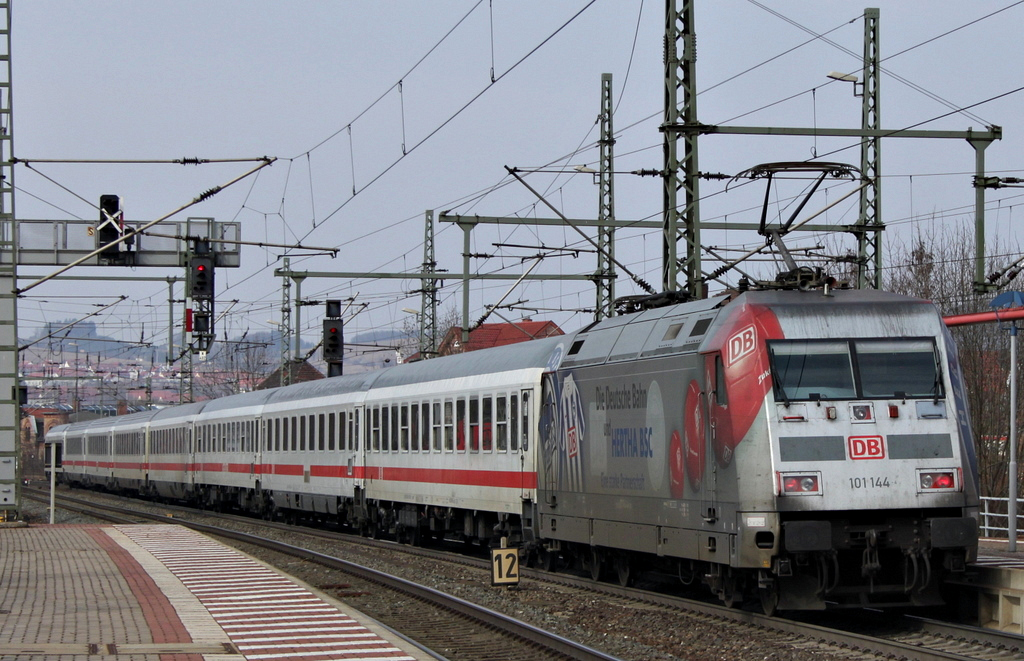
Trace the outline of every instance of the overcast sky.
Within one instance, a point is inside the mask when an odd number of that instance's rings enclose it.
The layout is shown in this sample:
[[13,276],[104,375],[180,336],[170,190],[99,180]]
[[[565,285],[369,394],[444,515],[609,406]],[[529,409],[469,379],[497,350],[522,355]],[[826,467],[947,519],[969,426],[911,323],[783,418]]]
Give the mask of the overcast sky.
[[[281,248],[244,247],[241,268],[218,270],[218,311],[229,310],[217,333],[269,330],[280,314],[281,280],[272,274],[288,253],[294,270],[416,272],[423,260],[424,211],[551,217],[531,192],[507,176],[504,166],[546,169],[527,179],[569,218],[597,217],[598,190],[590,174],[573,174],[573,165],[596,166],[601,73],[613,74],[617,219],[660,219],[662,181],[628,172],[662,168],[663,0],[368,1],[116,0],[15,0],[13,25],[14,152],[20,160],[138,160],[278,158],[274,164],[182,214],[241,223],[243,240],[339,248],[337,258]],[[706,124],[859,128],[862,106],[851,85],[826,79],[830,71],[861,73],[864,6],[844,1],[696,0],[698,118]],[[1024,79],[1019,62],[1024,3],[888,0],[871,4],[881,10],[882,127],[958,130],[1000,125],[1005,137],[987,149],[987,169],[1002,176],[1020,176],[1024,166]],[[130,221],[151,221],[251,169],[252,162],[203,165],[41,163],[16,168],[17,216],[28,219],[94,219],[100,194],[120,194]],[[887,242],[972,225],[974,150],[963,140],[891,140],[882,143],[883,213]],[[84,316],[123,291],[131,297],[96,319],[102,332],[136,340],[141,331],[163,343],[167,326],[167,285],[153,282],[88,284],[57,282],[33,289],[20,305],[22,336],[41,323]],[[707,136],[699,144],[700,170],[731,175],[763,162],[820,159],[859,164],[859,150],[851,139]],[[348,334],[406,323],[402,308],[419,308],[418,280],[349,280],[310,278],[301,285],[303,298],[352,298],[369,305],[350,323]],[[589,248],[570,227],[540,232],[525,226],[515,229],[479,228],[473,235],[474,271],[521,274],[541,246]],[[551,318],[569,332],[592,320],[593,286],[552,282],[522,285],[507,298],[547,312],[501,311],[506,318]],[[724,194],[724,182],[701,182],[703,219],[757,222],[763,189],[760,183]],[[656,287],[660,282],[661,232],[622,232],[616,247],[618,259]],[[1021,190],[989,191],[988,235],[1016,252]],[[436,244],[439,268],[461,271],[462,232],[439,221]],[[595,271],[593,253],[546,258],[535,272],[574,274]],[[704,242],[721,250],[758,245],[757,235],[734,231],[706,234]],[[475,284],[472,315],[502,298],[509,283]],[[78,268],[74,274],[159,276],[180,274],[168,269]],[[857,215],[856,196],[828,211],[827,223],[853,223]],[[442,309],[461,304],[455,279],[444,281]],[[320,307],[302,312],[310,339],[319,334]],[[846,189],[837,186],[808,205],[808,213],[836,200]],[[619,279],[617,295],[642,293],[626,279]],[[784,190],[770,213],[788,216]],[[809,234],[793,241],[798,247],[828,240]],[[25,267],[21,275],[44,275],[50,269]]]

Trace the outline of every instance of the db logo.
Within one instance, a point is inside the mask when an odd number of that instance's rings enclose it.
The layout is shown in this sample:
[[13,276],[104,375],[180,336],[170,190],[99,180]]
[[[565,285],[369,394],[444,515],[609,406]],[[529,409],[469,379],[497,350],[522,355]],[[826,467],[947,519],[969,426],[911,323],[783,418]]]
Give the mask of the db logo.
[[576,427],[572,427],[567,430],[567,456],[570,458],[575,458],[579,453],[579,447],[577,429]]
[[756,334],[754,326],[750,326],[739,331],[729,339],[729,364],[730,366],[743,357],[751,353],[755,350],[756,342]]
[[885,459],[885,445],[882,436],[851,436],[848,440],[849,457],[854,460],[877,459]]

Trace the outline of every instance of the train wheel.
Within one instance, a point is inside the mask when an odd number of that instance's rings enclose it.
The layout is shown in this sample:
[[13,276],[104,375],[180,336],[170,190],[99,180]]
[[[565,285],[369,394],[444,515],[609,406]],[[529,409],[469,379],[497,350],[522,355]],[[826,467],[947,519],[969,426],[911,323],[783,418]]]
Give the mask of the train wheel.
[[537,552],[537,561],[539,568],[546,572],[552,572],[555,570],[556,560],[556,555],[554,552],[541,548]]
[[625,587],[629,587],[632,583],[632,568],[628,557],[622,556],[616,558],[614,564],[620,586]]
[[721,598],[724,604],[728,608],[738,608],[742,606],[743,600],[743,593],[740,588],[739,581],[737,574],[728,570],[723,582]]
[[758,590],[762,608],[765,615],[769,616],[773,616],[777,611],[780,598],[780,588],[777,580],[773,580],[768,587],[762,587]]
[[589,563],[589,566],[591,577],[594,581],[600,581],[602,577],[604,565],[604,561],[603,554],[596,547],[592,547]]

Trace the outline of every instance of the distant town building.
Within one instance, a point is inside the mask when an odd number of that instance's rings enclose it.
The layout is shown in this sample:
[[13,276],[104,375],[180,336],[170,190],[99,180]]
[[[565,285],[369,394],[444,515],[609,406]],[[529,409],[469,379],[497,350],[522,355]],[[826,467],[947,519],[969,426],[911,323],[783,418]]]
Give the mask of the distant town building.
[[519,322],[483,324],[470,331],[468,342],[463,346],[461,327],[451,327],[438,345],[438,356],[443,356],[518,343],[558,335],[565,334],[553,321],[534,321],[527,319]]
[[[297,365],[292,366],[291,384],[317,380],[325,378],[325,375],[307,361],[303,361]],[[278,368],[265,379],[256,386],[255,390],[261,390],[279,387],[281,384],[281,372],[282,368]]]

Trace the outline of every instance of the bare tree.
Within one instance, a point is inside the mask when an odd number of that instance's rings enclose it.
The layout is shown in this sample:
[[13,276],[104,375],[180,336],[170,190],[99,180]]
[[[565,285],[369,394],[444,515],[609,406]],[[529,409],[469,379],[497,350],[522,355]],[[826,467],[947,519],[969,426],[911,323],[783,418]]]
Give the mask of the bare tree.
[[[957,326],[950,329],[956,343],[965,379],[979,466],[980,485],[983,496],[1005,496],[1007,489],[1009,402],[1008,380],[1009,366],[1007,327],[993,323]],[[910,246],[896,244],[891,250],[890,267],[886,274],[886,288],[892,291],[933,301],[944,316],[989,311],[989,298],[973,293],[974,266],[973,231],[965,224],[956,229],[945,228],[932,233],[918,235]],[[989,254],[999,255],[1008,253],[995,241],[988,248]],[[990,268],[1002,265],[991,263]]]
[[197,398],[210,399],[253,390],[278,366],[272,359],[268,342],[248,341],[242,340],[229,343],[216,343],[217,348],[205,363],[194,362],[195,375],[193,387]]

